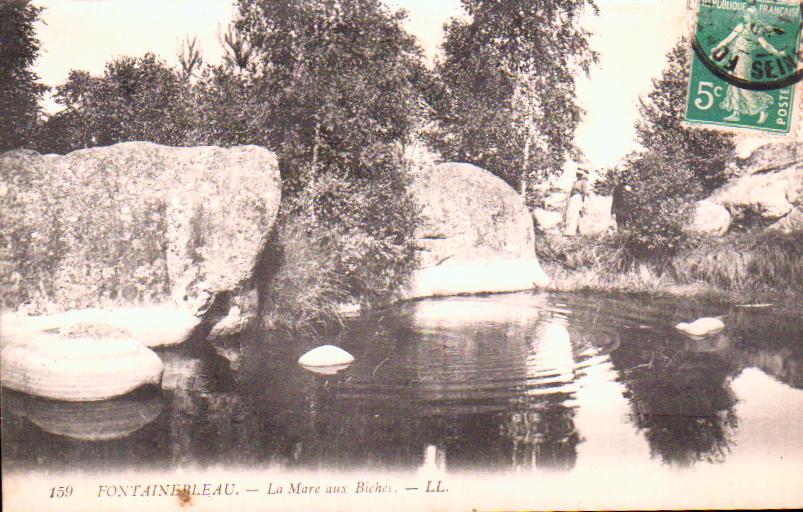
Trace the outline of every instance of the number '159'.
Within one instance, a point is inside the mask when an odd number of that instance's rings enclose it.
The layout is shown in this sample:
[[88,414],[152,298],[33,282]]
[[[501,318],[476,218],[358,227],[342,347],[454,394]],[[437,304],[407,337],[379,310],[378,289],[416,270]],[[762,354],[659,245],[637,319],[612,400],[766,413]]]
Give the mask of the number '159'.
[[70,497],[73,493],[73,487],[68,485],[68,486],[51,487],[50,498],[61,498]]

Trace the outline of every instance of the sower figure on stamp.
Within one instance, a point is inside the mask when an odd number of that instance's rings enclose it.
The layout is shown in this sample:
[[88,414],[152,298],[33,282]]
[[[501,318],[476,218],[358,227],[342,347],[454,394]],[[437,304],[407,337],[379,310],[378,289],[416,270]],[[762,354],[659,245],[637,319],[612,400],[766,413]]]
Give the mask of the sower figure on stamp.
[[575,181],[572,185],[566,207],[564,211],[564,234],[567,236],[574,236],[577,234],[579,218],[585,201],[589,194],[590,187],[588,179],[588,171],[581,168],[576,173]]
[[[753,65],[755,52],[762,49],[774,56],[783,56],[784,52],[779,51],[768,42],[765,37],[773,28],[768,26],[759,20],[758,12],[755,6],[751,5],[744,10],[742,23],[739,23],[727,37],[711,50],[712,56],[716,58],[721,52],[730,50],[733,56],[731,62],[734,66],[733,73],[738,77],[744,79],[750,79]],[[767,118],[767,110],[773,103],[773,97],[766,92],[747,90],[728,84],[725,97],[719,107],[732,113],[723,121],[738,122],[741,114],[752,115],[759,115],[758,123],[763,124]]]

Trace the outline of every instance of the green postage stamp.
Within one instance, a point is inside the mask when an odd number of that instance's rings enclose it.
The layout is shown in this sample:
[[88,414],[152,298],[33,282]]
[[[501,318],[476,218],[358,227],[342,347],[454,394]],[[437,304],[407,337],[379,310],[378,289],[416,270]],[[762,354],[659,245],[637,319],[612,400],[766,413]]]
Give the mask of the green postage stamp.
[[779,134],[789,134],[795,127],[797,85],[803,74],[799,68],[800,56],[801,3],[790,0],[700,0],[692,43],[693,49],[685,117],[687,123],[695,125],[711,125]]

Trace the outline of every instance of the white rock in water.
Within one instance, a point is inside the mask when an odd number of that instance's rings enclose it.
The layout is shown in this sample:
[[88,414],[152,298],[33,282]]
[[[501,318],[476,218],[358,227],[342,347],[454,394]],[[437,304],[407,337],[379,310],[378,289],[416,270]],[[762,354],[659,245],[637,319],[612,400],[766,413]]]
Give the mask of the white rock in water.
[[720,332],[724,329],[725,325],[720,319],[716,318],[704,317],[706,318],[701,318],[691,323],[686,323],[682,322],[676,325],[676,329],[677,329],[684,333],[692,336],[701,337]]
[[316,367],[323,367],[344,365],[348,365],[354,361],[354,357],[346,351],[338,347],[331,345],[324,345],[311,350],[300,357],[298,363],[303,366]]

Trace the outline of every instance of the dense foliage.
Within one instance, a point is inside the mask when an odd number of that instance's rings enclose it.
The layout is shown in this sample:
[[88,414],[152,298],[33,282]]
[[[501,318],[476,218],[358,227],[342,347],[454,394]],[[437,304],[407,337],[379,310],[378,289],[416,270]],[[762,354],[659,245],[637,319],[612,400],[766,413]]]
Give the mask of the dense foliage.
[[624,234],[625,247],[635,259],[662,260],[676,252],[681,246],[685,237],[682,229],[692,212],[694,199],[702,198],[729,178],[729,162],[733,162],[735,149],[732,136],[713,131],[686,127],[683,123],[689,61],[689,42],[683,38],[667,55],[667,65],[660,78],[653,80],[653,88],[640,104],[640,118],[636,125],[637,138],[646,151],[629,155],[624,164],[610,173],[597,189],[613,192],[618,225]]
[[38,82],[38,77],[31,68],[39,53],[39,42],[36,37],[35,23],[43,9],[30,4],[29,0],[5,0],[0,3],[0,151],[31,145],[37,126],[37,122],[40,111],[39,103],[48,88]]
[[617,220],[623,234],[622,241],[630,256],[638,260],[662,261],[679,250],[685,238],[683,226],[687,224],[692,213],[692,206],[689,198],[693,190],[694,182],[689,167],[679,166],[659,153],[652,152],[642,155],[635,155],[622,167],[619,179],[628,187],[614,192],[615,196],[621,194],[620,202],[622,206],[616,210]]
[[94,77],[83,71],[71,71],[67,82],[57,87],[55,100],[65,108],[49,118],[40,135],[40,150],[63,153],[80,148],[108,145],[131,140],[150,141],[173,146],[191,144],[193,131],[192,100],[189,87],[176,70],[154,55],[149,53],[140,58],[122,57],[107,63],[103,77]]
[[531,188],[547,176],[561,173],[567,158],[579,156],[572,140],[582,114],[575,92],[575,74],[578,69],[588,71],[597,57],[588,44],[589,33],[580,26],[578,18],[586,7],[596,9],[593,0],[501,0],[463,0],[462,4],[470,19],[454,19],[447,26],[443,46],[445,57],[435,68],[440,84],[431,93],[437,124],[431,134],[431,141],[447,160],[470,162],[489,170],[502,178],[532,202]]
[[404,13],[389,11],[378,0],[347,0],[335,2],[328,0],[240,0],[237,28],[252,49],[256,67],[255,80],[259,103],[254,114],[264,130],[265,143],[279,152],[283,174],[286,179],[297,180],[301,175],[299,170],[307,164],[327,163],[356,178],[370,177],[384,169],[373,165],[372,157],[378,146],[393,145],[408,138],[419,114],[418,83],[425,72],[420,51],[413,37],[403,30]]
[[[253,107],[247,120],[239,114],[226,119],[244,119],[243,127],[254,139],[278,152],[287,201],[279,231],[279,245],[284,248],[285,267],[301,252],[288,250],[303,239],[320,248],[309,255],[305,275],[279,274],[273,288],[286,291],[298,288],[314,306],[320,300],[307,296],[314,287],[302,290],[285,279],[307,279],[311,275],[321,276],[317,284],[336,281],[340,286],[321,286],[322,293],[343,292],[352,300],[373,304],[390,298],[415,268],[414,230],[417,222],[416,206],[406,189],[407,178],[400,154],[420,116],[420,84],[425,74],[421,52],[412,36],[403,29],[404,14],[389,10],[376,0],[240,0],[232,39],[248,50],[247,64],[232,51],[227,73],[219,70],[211,75],[231,88],[239,81],[248,81]],[[288,306],[298,309],[302,301],[288,301]]]
[[685,168],[691,170],[692,192],[697,195],[704,194],[723,184],[728,179],[728,163],[735,159],[735,146],[732,135],[716,131],[689,127],[683,125],[688,83],[689,58],[690,54],[688,40],[684,38],[667,54],[667,65],[660,78],[654,80],[651,92],[641,101],[640,110],[641,117],[636,126],[638,141],[649,151],[659,154],[677,168]]

